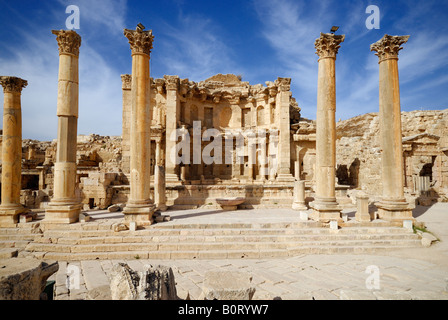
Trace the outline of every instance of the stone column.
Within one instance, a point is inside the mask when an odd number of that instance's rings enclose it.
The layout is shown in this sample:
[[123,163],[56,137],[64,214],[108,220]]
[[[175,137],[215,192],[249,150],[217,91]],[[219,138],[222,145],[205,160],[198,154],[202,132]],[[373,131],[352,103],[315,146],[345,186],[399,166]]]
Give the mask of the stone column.
[[125,75],[121,75],[122,85],[122,108],[123,106],[122,115],[122,170],[124,174],[129,175],[130,173],[130,126],[131,102],[132,104],[131,95],[132,75],[128,74],[123,74]]
[[254,178],[254,168],[256,161],[256,137],[255,133],[250,132],[248,135],[247,141],[248,159],[248,164],[247,177],[251,182]]
[[20,203],[21,177],[22,151],[22,128],[21,105],[21,92],[23,88],[27,86],[27,81],[16,77],[2,76],[0,79],[0,84],[2,85],[4,94],[3,115],[2,165],[1,186],[0,227],[7,227],[18,223],[18,215],[28,211]]
[[258,139],[258,143],[260,147],[259,162],[260,165],[259,170],[259,174],[258,179],[262,181],[266,180],[267,170],[267,148],[266,143],[267,145],[267,139],[264,137],[262,137]]
[[163,211],[167,211],[166,200],[165,175],[165,168],[162,164],[161,145],[161,141],[159,138],[156,142],[155,168],[154,181],[154,201],[156,206],[158,210]]
[[301,211],[304,210],[308,210],[305,200],[305,181],[296,179],[295,183],[294,184],[294,198],[292,206],[292,209]]
[[177,141],[173,140],[173,137],[176,137],[175,132],[177,128],[177,122],[179,115],[180,103],[178,95],[179,85],[179,76],[164,76],[166,84],[166,143],[165,160],[166,182],[172,184],[180,184],[179,176],[176,172],[176,168],[175,159],[171,157],[172,150],[176,148]]
[[59,47],[59,67],[57,108],[58,126],[56,160],[54,167],[54,195],[46,210],[45,219],[44,221],[48,223],[72,223],[78,221],[82,206],[75,193],[77,168],[76,162],[77,144],[78,98],[79,92],[79,74],[78,70],[79,50],[81,43],[81,38],[74,30],[53,30],[52,33],[56,35],[56,39]]
[[362,192],[356,195],[357,211],[356,210],[355,217],[356,221],[361,222],[369,222],[371,221],[371,217],[369,213],[369,208],[368,199],[369,201],[368,195]]
[[279,129],[278,157],[277,164],[278,162],[277,179],[278,181],[287,182],[293,182],[294,178],[291,173],[290,166],[291,159],[290,150],[290,105],[291,95],[290,88],[291,78],[279,78],[274,82],[278,87],[277,102],[279,113]]
[[126,206],[124,210],[125,218],[125,223],[135,222],[139,225],[148,225],[152,223],[153,219],[154,205],[152,200],[150,194],[151,136],[150,137],[151,123],[150,88],[150,65],[149,63],[153,40],[152,30],[146,31],[139,27],[134,30],[124,29],[124,35],[128,38],[132,54],[132,87],[131,91],[132,99],[131,107],[130,146],[130,195]]
[[316,164],[315,173],[316,181],[315,192],[316,194],[314,202],[310,204],[314,211],[312,215],[312,219],[325,221],[341,219],[341,208],[336,201],[335,192],[336,139],[336,124],[335,120],[336,102],[335,62],[340,44],[345,39],[344,35],[325,34],[321,33],[320,37],[315,42],[316,53],[319,57],[318,62],[318,87],[317,104],[316,127]]
[[382,150],[382,158],[381,162],[382,172],[382,200],[377,205],[379,218],[390,221],[400,223],[404,220],[412,219],[412,210],[414,206],[406,202],[404,195],[404,180],[402,142],[400,94],[399,89],[398,60],[398,53],[402,49],[401,45],[407,42],[409,36],[394,36],[386,35],[377,42],[371,45],[370,49],[377,52],[376,54],[379,58],[379,106],[380,138]]

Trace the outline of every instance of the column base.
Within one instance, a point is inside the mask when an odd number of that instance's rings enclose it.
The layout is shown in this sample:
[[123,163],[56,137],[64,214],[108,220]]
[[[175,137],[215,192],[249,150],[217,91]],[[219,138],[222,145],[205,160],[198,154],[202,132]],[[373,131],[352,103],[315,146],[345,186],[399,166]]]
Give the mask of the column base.
[[356,212],[355,215],[355,220],[359,222],[369,222],[375,219],[369,214],[371,213],[360,213]]
[[161,212],[166,211],[167,211],[168,207],[167,208],[166,204],[156,204],[156,210],[163,211]]
[[227,211],[233,211],[237,210],[238,206],[237,208],[237,205],[221,205],[222,210]]
[[314,201],[309,204],[313,211],[310,216],[310,218],[316,221],[323,222],[328,222],[332,220],[337,220],[338,222],[342,222],[341,212],[343,208],[337,203],[335,198],[323,199],[316,198]]
[[25,213],[29,212],[29,209],[22,206],[12,207],[4,207],[0,206],[0,228],[16,227],[19,219],[19,215]]
[[305,211],[308,210],[308,207],[307,207],[305,202],[293,202],[292,207],[293,210],[301,211]]
[[404,200],[392,201],[388,200],[384,200],[376,203],[378,210],[378,218],[394,223],[398,223],[396,224],[401,226],[404,220],[415,220],[412,215],[412,211],[415,207],[415,205],[409,203]]
[[168,172],[165,176],[165,184],[176,185],[181,185],[182,183],[182,182],[176,174],[168,174]]
[[294,176],[292,174],[288,173],[289,174],[278,174],[276,180],[280,182],[289,182],[293,183],[295,180]]
[[155,209],[155,205],[151,204],[143,206],[134,206],[131,204],[127,204],[123,211],[124,217],[124,221],[127,226],[131,222],[136,222],[137,226],[145,226],[152,225],[154,221],[153,216]]
[[70,204],[56,204],[51,202],[46,209],[45,213],[45,217],[42,223],[63,224],[69,224],[74,223],[79,221],[79,216],[81,212],[82,208],[82,203]]

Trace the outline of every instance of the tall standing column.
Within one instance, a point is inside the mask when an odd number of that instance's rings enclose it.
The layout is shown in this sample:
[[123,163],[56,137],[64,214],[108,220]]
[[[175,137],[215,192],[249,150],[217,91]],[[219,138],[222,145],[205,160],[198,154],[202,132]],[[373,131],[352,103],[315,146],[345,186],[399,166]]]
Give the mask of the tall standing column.
[[123,212],[125,215],[125,223],[135,222],[139,225],[150,225],[153,220],[152,216],[154,212],[155,207],[150,195],[151,135],[150,137],[151,123],[150,88],[150,65],[149,63],[153,40],[152,30],[144,31],[139,26],[135,30],[124,29],[124,35],[128,38],[132,54],[131,120],[130,131],[130,195],[126,206]]
[[319,57],[318,62],[318,87],[317,104],[316,127],[316,166],[315,170],[316,182],[315,198],[314,202],[310,205],[314,210],[312,219],[324,221],[341,219],[341,208],[336,201],[335,192],[336,139],[336,124],[335,120],[336,102],[335,64],[336,56],[340,47],[340,43],[344,41],[346,35],[322,34],[315,42],[316,53]]
[[166,182],[172,184],[180,184],[179,176],[176,172],[176,165],[175,160],[172,156],[173,149],[175,150],[177,142],[174,138],[176,137],[175,133],[177,128],[177,122],[179,115],[180,103],[178,95],[179,85],[179,76],[164,76],[166,83],[166,129],[165,160]]
[[165,168],[162,164],[162,155],[161,142],[161,138],[156,140],[155,168],[154,179],[154,201],[156,206],[158,210],[163,211],[167,211],[166,200],[165,176]]
[[22,128],[21,105],[21,92],[23,88],[27,86],[27,81],[16,77],[1,76],[0,83],[3,88],[4,95],[3,116],[2,166],[1,187],[0,227],[6,227],[18,223],[18,215],[27,211],[20,203],[22,151]]
[[291,164],[290,166],[291,158],[290,141],[291,137],[290,132],[290,113],[291,93],[290,88],[291,78],[279,78],[274,82],[278,87],[277,102],[279,113],[279,127],[278,160],[277,180],[284,182],[293,182],[294,178],[291,173]]
[[406,202],[404,195],[404,178],[403,163],[402,140],[400,95],[399,88],[398,63],[398,52],[402,49],[401,45],[407,42],[409,36],[396,36],[384,35],[382,39],[371,45],[371,51],[376,51],[379,58],[379,109],[380,135],[382,151],[382,158],[381,162],[382,170],[382,200],[377,205],[379,218],[394,222],[400,222],[404,220],[412,219],[412,212],[413,206]]
[[59,61],[58,94],[57,106],[58,126],[56,160],[54,167],[54,195],[46,210],[45,218],[45,222],[52,223],[72,223],[78,221],[81,210],[81,204],[75,193],[77,167],[76,163],[77,139],[78,103],[79,87],[78,83],[79,79],[78,71],[79,49],[81,42],[81,38],[74,30],[53,30],[52,33],[56,35],[56,39],[59,47]]
[[122,83],[122,102],[123,106],[122,115],[122,170],[127,176],[130,172],[130,119],[132,99],[131,97],[132,75],[128,74],[123,74],[125,75],[121,75]]

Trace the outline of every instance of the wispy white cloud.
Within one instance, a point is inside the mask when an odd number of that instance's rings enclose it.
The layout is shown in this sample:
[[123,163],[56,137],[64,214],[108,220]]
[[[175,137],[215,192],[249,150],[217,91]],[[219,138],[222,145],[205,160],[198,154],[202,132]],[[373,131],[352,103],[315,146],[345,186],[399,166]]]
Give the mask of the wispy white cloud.
[[188,78],[195,81],[201,81],[217,73],[231,73],[238,69],[235,65],[231,57],[233,53],[231,49],[223,41],[219,31],[211,19],[195,14],[187,14],[179,13],[176,24],[165,22],[163,28],[159,28],[161,33],[158,44],[157,60],[163,67],[163,72],[166,74],[178,75],[184,78]]
[[[10,55],[0,58],[0,69],[3,74],[22,77],[28,81],[28,85],[22,92],[22,115],[23,131],[22,135],[24,139],[33,139],[48,140],[55,139],[57,134],[57,118],[56,114],[58,70],[59,66],[58,45],[49,25],[54,25],[56,21],[49,21],[47,26],[27,21],[27,30],[14,27],[20,41],[11,42],[7,44]],[[83,38],[80,50],[79,67],[79,107],[78,134],[87,134],[94,133],[106,135],[121,135],[121,118],[122,112],[120,71],[111,66],[99,52],[101,45],[94,41],[90,42]],[[93,11],[104,9],[102,16],[110,15],[115,17],[115,22],[107,22],[105,18],[92,18],[93,23],[111,24],[118,29],[124,18],[121,6],[114,6],[116,13],[111,9],[106,10],[108,4],[103,2],[104,8],[93,3]],[[48,13],[49,17],[65,18],[65,11],[59,7]],[[83,21],[85,27],[93,15],[86,14],[88,10],[84,7]],[[78,4],[88,6],[88,1],[79,1]],[[119,37],[123,42],[122,28]],[[81,24],[81,36],[83,33],[83,24]],[[32,28],[33,32],[29,33],[28,28]],[[125,1],[113,2],[119,4]]]

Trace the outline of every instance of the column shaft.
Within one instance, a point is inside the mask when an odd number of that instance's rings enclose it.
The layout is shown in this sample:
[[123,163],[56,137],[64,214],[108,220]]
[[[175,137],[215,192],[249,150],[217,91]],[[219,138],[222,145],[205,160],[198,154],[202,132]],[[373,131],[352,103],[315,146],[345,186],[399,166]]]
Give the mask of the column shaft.
[[378,210],[378,217],[401,225],[403,220],[413,220],[412,209],[416,206],[407,202],[404,196],[404,170],[402,144],[400,94],[399,86],[398,63],[398,53],[402,49],[401,45],[407,42],[409,36],[394,36],[386,35],[370,47],[371,51],[376,51],[379,58],[379,106],[380,136],[382,151],[382,158],[381,162],[382,174],[382,200],[377,204]]
[[54,166],[54,195],[46,211],[45,220],[46,223],[72,223],[78,221],[81,210],[81,204],[75,193],[77,168],[76,162],[77,144],[77,131],[78,109],[79,83],[79,48],[81,44],[81,38],[75,31],[71,30],[66,31],[62,30],[58,31],[53,30],[52,33],[56,35],[59,48],[58,98],[57,103],[58,128],[57,139],[56,162]]
[[316,124],[316,148],[315,181],[316,179],[315,190],[316,194],[314,202],[310,204],[314,211],[312,215],[313,219],[322,221],[337,220],[341,220],[341,208],[336,201],[335,192],[336,141],[336,122],[335,122],[336,98],[335,62],[340,44],[345,39],[345,35],[322,34],[315,42],[316,52],[319,56],[318,65],[318,84]]
[[18,215],[27,211],[20,203],[22,151],[22,127],[21,104],[21,89],[27,85],[27,81],[16,77],[0,77],[0,83],[4,89],[3,120],[2,163],[0,221],[0,226],[8,226],[18,222]]
[[150,192],[151,144],[151,120],[150,89],[151,85],[150,78],[150,52],[152,48],[153,36],[151,31],[144,31],[139,27],[135,30],[124,29],[124,35],[128,38],[132,52],[132,68],[130,136],[130,195],[124,211],[126,223],[135,222],[139,225],[151,225],[153,220],[154,206]]

